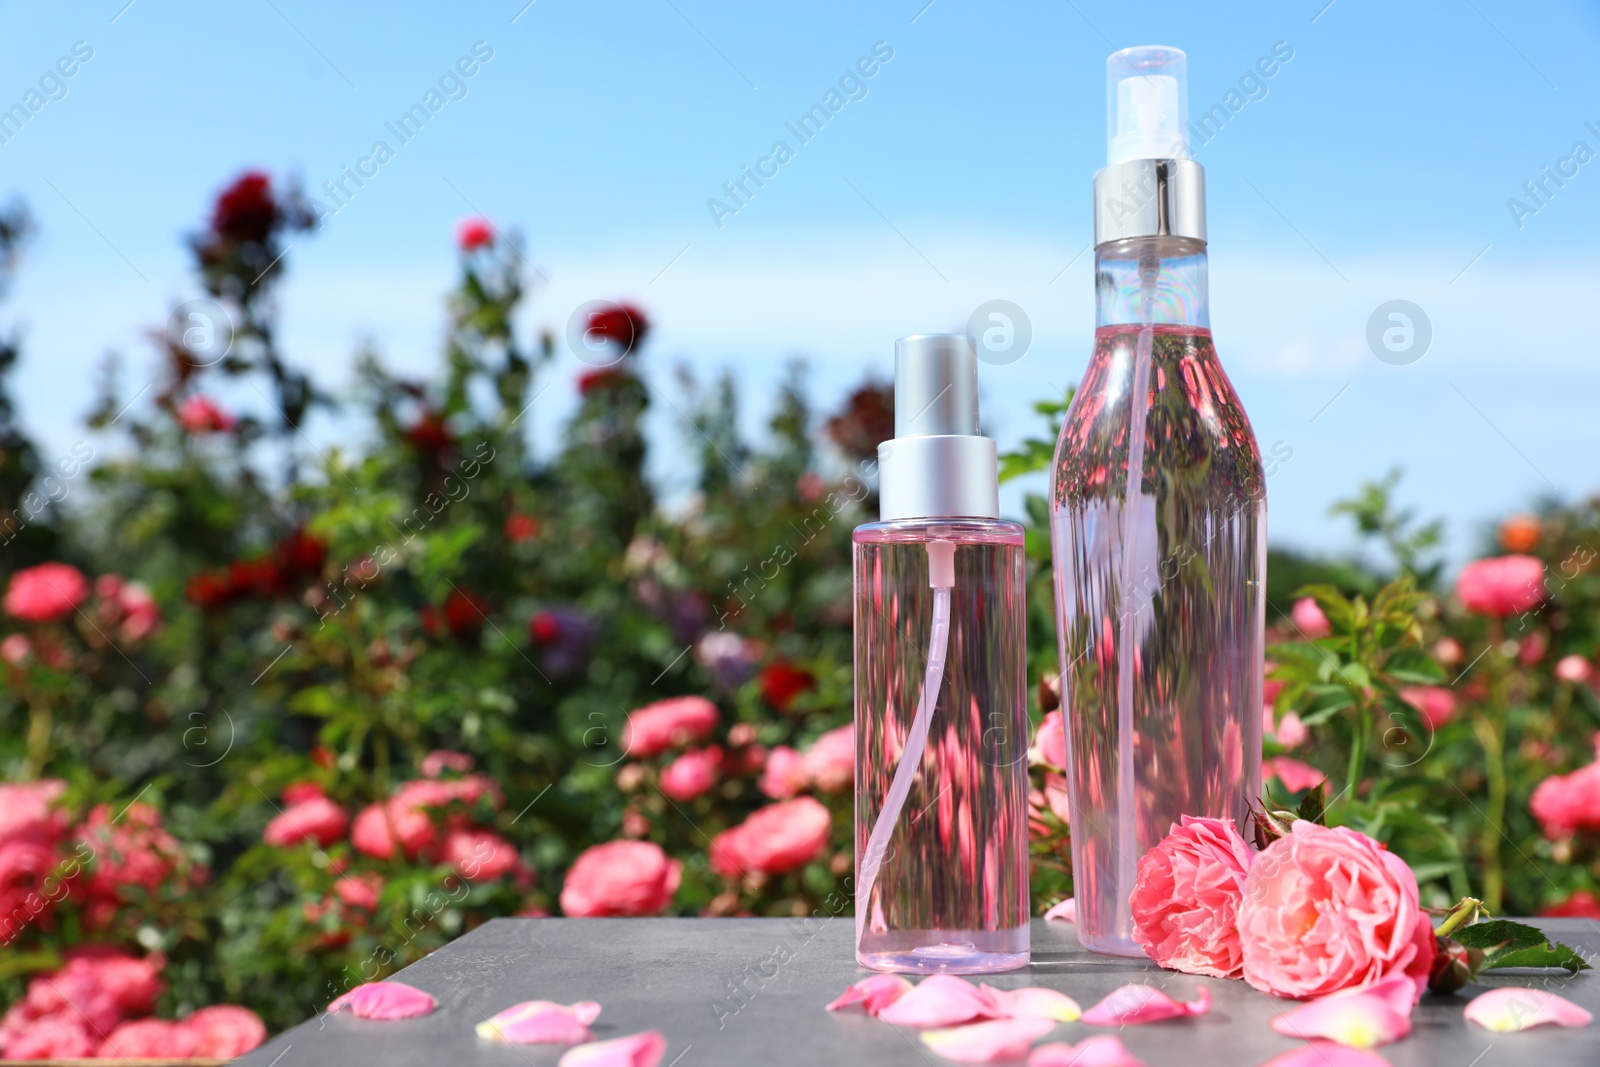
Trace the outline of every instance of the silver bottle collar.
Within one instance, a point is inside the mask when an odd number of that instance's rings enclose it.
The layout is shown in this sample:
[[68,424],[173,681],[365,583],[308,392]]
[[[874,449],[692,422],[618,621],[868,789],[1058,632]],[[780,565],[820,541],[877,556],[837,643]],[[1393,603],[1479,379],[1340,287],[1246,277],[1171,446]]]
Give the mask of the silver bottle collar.
[[1094,176],[1094,246],[1131,238],[1165,236],[1192,238],[1203,242],[1207,239],[1205,215],[1205,181],[1203,167],[1192,159],[1136,159],[1102,168]]

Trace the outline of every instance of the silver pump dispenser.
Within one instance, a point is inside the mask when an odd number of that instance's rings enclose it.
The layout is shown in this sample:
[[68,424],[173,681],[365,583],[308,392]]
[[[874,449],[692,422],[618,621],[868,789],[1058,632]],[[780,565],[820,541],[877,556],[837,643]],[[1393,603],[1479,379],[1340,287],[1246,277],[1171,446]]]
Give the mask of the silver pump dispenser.
[[1140,237],[1174,237],[1206,241],[1204,170],[1191,156],[1188,133],[1186,55],[1179,49],[1161,46],[1142,46],[1115,51],[1107,60],[1108,164],[1094,175],[1094,246]]
[[895,404],[895,437],[878,446],[880,517],[883,521],[922,518],[995,518],[999,517],[997,448],[995,441],[979,434],[976,355],[969,338],[961,335],[912,335],[896,341]]

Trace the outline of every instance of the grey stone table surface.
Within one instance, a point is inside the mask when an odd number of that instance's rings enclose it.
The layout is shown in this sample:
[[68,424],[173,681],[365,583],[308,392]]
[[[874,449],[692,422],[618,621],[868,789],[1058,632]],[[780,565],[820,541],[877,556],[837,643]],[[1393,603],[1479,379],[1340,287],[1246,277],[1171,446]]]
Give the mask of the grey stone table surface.
[[[554,1046],[512,1046],[478,1039],[474,1024],[521,1000],[597,1000],[605,1010],[591,1029],[600,1040],[652,1028],[669,1039],[662,1067],[873,1064],[942,1067],[947,1062],[920,1045],[916,1032],[877,1022],[855,1010],[827,1013],[823,1006],[849,983],[866,975],[852,960],[852,919],[841,916],[805,919],[498,919],[487,923],[393,976],[432,994],[441,1006],[429,1017],[395,1022],[361,1021],[345,1014],[319,1016],[277,1037],[240,1061],[249,1067],[370,1064],[553,1067],[562,1050]],[[1205,1017],[1128,1027],[1121,1034],[1129,1049],[1153,1067],[1252,1067],[1302,1043],[1275,1034],[1269,1022],[1293,1004],[1260,994],[1239,981],[1200,979],[1161,970],[1145,962],[1092,955],[1080,947],[1071,924],[1033,921],[1033,963],[1028,969],[988,978],[998,988],[1041,985],[1063,990],[1086,1008],[1117,987],[1131,982],[1152,983],[1187,1001],[1201,982],[1211,987],[1213,1007]],[[1546,1067],[1600,1067],[1600,1026],[1497,1034],[1463,1022],[1465,999],[1491,985],[1540,985],[1600,1014],[1600,973],[1522,972],[1506,974],[1454,997],[1427,996],[1415,1012],[1411,1037],[1378,1051],[1394,1066],[1495,1067],[1512,1064]],[[1600,955],[1600,922],[1539,919],[1539,925],[1593,959]],[[1075,1041],[1104,1030],[1076,1023],[1059,1025],[1044,1041]]]

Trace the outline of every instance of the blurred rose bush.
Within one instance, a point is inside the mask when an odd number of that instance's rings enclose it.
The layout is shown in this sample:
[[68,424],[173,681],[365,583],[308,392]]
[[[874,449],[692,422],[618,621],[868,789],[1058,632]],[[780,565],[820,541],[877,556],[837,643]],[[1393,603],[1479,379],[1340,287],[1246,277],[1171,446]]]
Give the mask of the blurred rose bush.
[[[388,974],[491,917],[513,915],[839,915],[850,899],[853,762],[849,530],[875,514],[871,451],[892,427],[892,400],[880,384],[862,387],[827,421],[810,411],[797,370],[783,387],[761,445],[740,436],[733,385],[683,379],[675,473],[688,497],[663,508],[645,468],[647,313],[624,303],[594,312],[585,341],[615,362],[564,370],[549,335],[527,343],[513,326],[526,292],[523,253],[483,219],[462,224],[442,370],[430,380],[402,378],[365,353],[355,388],[337,402],[279,352],[273,295],[288,234],[310,224],[298,198],[253,173],[225,189],[191,247],[216,323],[161,334],[156,381],[137,405],[111,372],[90,422],[98,444],[54,465],[42,459],[0,403],[0,563],[5,569],[0,748],[0,891],[6,1055],[131,1049],[202,1055],[256,1035],[238,1004],[275,1030],[317,1012],[350,987]],[[1600,843],[1593,741],[1600,712],[1590,681],[1600,630],[1593,505],[1519,518],[1498,550],[1443,589],[1426,530],[1408,537],[1380,485],[1343,508],[1393,549],[1393,572],[1273,555],[1273,646],[1263,718],[1274,803],[1293,803],[1328,777],[1331,815],[1384,841],[1416,867],[1425,906],[1470,890],[1509,910],[1594,914]],[[1038,911],[1072,892],[1044,501],[1029,498],[1030,661],[1036,697],[1030,814]],[[75,977],[91,1027],[67,1027],[35,986],[110,959],[151,970],[137,1003]],[[548,456],[527,445],[546,388],[574,390],[577,405]],[[1038,469],[1052,442],[1032,441],[1005,462],[1009,474]],[[301,426],[339,417],[342,446],[314,447]],[[0,217],[5,262],[27,229],[16,214]],[[94,490],[64,506],[72,477]]]

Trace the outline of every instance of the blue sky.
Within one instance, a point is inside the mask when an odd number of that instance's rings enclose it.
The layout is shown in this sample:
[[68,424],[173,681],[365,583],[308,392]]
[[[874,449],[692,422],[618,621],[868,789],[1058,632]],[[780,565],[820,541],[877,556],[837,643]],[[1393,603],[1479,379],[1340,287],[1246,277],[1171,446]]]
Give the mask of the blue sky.
[[[1104,157],[1104,56],[1116,47],[1163,42],[1188,51],[1192,112],[1219,102],[1280,41],[1294,54],[1197,154],[1208,172],[1214,333],[1263,444],[1294,453],[1269,482],[1272,537],[1280,543],[1334,550],[1352,543],[1327,503],[1399,465],[1407,503],[1449,519],[1455,557],[1473,549],[1488,518],[1550,492],[1574,497],[1600,487],[1599,363],[1583,329],[1600,291],[1600,162],[1586,162],[1535,205],[1522,190],[1585,143],[1600,153],[1600,14],[1594,4],[1459,0],[1399,5],[1366,0],[1268,4],[907,2],[751,4],[674,0],[315,4],[305,0],[243,0],[228,4],[113,0],[72,5],[0,4],[0,107],[16,101],[81,40],[94,54],[0,151],[0,195],[23,196],[42,225],[0,319],[23,328],[26,359],[15,382],[26,423],[51,449],[69,446],[92,399],[92,371],[108,349],[124,353],[128,393],[149,377],[144,331],[196,291],[181,243],[218,187],[245,165],[298,174],[316,194],[479,41],[494,52],[454,99],[314,236],[296,241],[282,293],[284,345],[329,388],[347,385],[356,347],[369,340],[401,367],[431,367],[439,349],[454,223],[477,210],[518,229],[547,277],[525,321],[559,330],[574,308],[596,297],[639,300],[659,323],[644,360],[657,389],[672,396],[674,365],[738,370],[754,427],[788,358],[806,357],[818,401],[831,406],[869,369],[887,372],[895,336],[960,327],[976,304],[1000,297],[1022,305],[1034,324],[1033,348],[1015,365],[985,370],[986,423],[1004,446],[1035,430],[1030,401],[1055,394],[1082,375],[1093,331],[1088,183]],[[1395,298],[1423,307],[1434,335],[1424,357],[1404,367],[1378,361],[1364,339],[1372,311]],[[821,133],[801,146],[784,129],[877,48],[893,51]],[[783,138],[795,155],[719,228],[706,203]],[[532,420],[546,443],[572,403],[570,354]],[[669,404],[656,404],[654,431],[669,448],[687,432]],[[1506,202],[1517,195],[1538,211],[1515,220]]]

